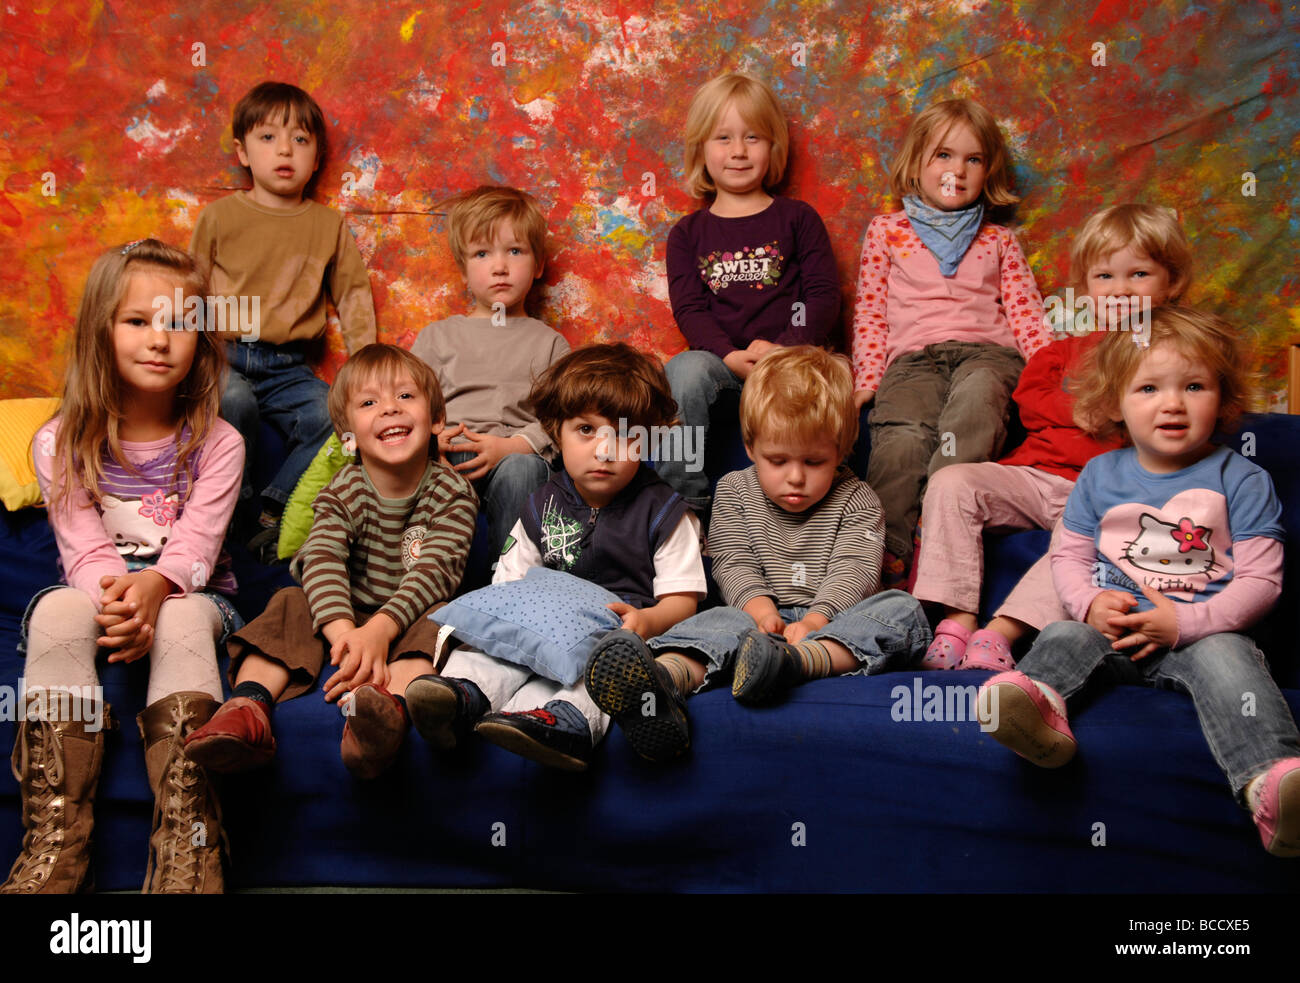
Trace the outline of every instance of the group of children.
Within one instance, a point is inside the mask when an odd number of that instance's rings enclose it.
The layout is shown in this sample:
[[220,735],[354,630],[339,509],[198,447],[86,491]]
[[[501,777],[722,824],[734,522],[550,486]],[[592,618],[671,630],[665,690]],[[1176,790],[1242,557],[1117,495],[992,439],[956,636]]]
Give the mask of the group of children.
[[[1014,203],[1006,145],[992,114],[969,99],[937,103],[915,118],[890,173],[902,210],[872,219],[861,254],[850,360],[822,349],[839,316],[838,276],[824,224],[810,206],[774,195],[789,153],[786,122],[768,86],[734,73],[703,85],[687,114],[686,183],[707,205],[678,223],[666,244],[672,311],[691,348],[664,365],[622,343],[574,349],[523,307],[545,264],[545,216],[527,193],[483,187],[452,200],[447,230],[473,309],[425,328],[409,350],[377,344],[366,270],[340,216],[304,197],[321,161],[325,124],[315,101],[294,86],[265,82],[239,101],[233,123],[236,150],[254,185],[204,210],[188,254],[149,239],[107,251],[92,268],[82,297],[61,408],[32,445],[67,584],[39,592],[23,621],[30,703],[14,753],[27,834],[3,892],[72,892],[87,885],[94,794],[104,747],[95,662],[151,658],[148,705],[138,718],[157,802],[146,891],[213,892],[223,887],[219,810],[209,774],[257,767],[274,756],[273,706],[312,689],[328,659],[324,699],[346,706],[340,755],[353,775],[372,779],[392,765],[412,726],[441,751],[475,735],[550,766],[583,770],[612,720],[643,759],[671,761],[691,745],[686,698],[729,674],[735,700],[762,706],[806,679],[920,666],[993,670],[979,702],[994,737],[1034,763],[1059,767],[1075,753],[1066,704],[1102,678],[1179,688],[1192,694],[1210,745],[1271,853],[1300,855],[1300,733],[1246,631],[1278,598],[1284,533],[1269,475],[1211,439],[1244,406],[1243,345],[1221,318],[1175,305],[1190,284],[1190,247],[1171,211],[1135,203],[1104,208],[1087,221],[1071,249],[1071,276],[1094,315],[1045,326],[1042,298],[1014,236],[985,212]],[[315,523],[292,564],[297,580],[246,625],[229,602],[236,589],[223,543],[229,529],[259,552],[277,539],[279,513],[306,465],[332,431],[355,453],[314,500]],[[752,466],[716,481],[671,453],[650,467],[644,434],[683,425],[705,435],[719,394],[738,390],[741,435]],[[1053,528],[1051,555],[1034,565],[986,628],[977,628],[983,529]],[[261,321],[196,332],[157,320],[155,298],[209,293],[260,296]],[[309,345],[324,331],[326,294],[336,305],[351,356],[328,388],[310,372]],[[289,449],[273,483],[255,494],[248,465],[262,414],[284,433]],[[491,586],[457,598],[481,502],[497,560]],[[866,482],[846,466],[866,405],[872,446]],[[1029,436],[998,464],[1012,398]],[[704,529],[722,605],[699,611],[707,589],[701,549]],[[228,648],[233,696],[223,704],[216,652]],[[1257,694],[1254,717],[1233,709],[1245,690]],[[1018,666],[1012,648],[1041,631]]]

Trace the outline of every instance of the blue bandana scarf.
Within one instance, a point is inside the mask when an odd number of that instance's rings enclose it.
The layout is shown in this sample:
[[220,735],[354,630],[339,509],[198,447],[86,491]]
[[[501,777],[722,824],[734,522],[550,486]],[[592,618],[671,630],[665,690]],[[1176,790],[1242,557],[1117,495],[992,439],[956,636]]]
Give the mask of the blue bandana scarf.
[[983,210],[982,200],[964,209],[948,211],[933,208],[916,196],[906,196],[903,200],[904,209],[915,232],[937,259],[943,276],[950,277],[954,275],[962,259],[977,235],[982,224]]

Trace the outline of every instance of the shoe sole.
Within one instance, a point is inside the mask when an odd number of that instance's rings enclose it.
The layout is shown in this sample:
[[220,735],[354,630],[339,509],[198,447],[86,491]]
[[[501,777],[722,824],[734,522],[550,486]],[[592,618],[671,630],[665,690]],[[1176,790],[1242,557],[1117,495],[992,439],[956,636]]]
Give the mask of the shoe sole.
[[1283,777],[1278,789],[1278,821],[1272,840],[1265,848],[1272,855],[1280,857],[1300,857],[1300,770],[1294,770]]
[[1074,757],[1078,743],[1048,726],[1032,697],[1014,684],[1002,683],[985,691],[990,696],[981,695],[978,713],[981,724],[987,725],[989,721],[985,712],[986,700],[994,696],[997,701],[997,727],[987,732],[997,741],[1032,763],[1045,768],[1058,768],[1068,763]]
[[454,749],[458,742],[453,726],[457,711],[457,695],[446,686],[426,680],[416,679],[409,684],[405,692],[407,707],[412,723],[425,741],[434,748],[445,751]]
[[745,635],[737,653],[733,675],[732,696],[740,703],[751,706],[765,705],[782,690],[780,683],[784,659],[778,654],[776,659],[766,659],[761,654],[768,640],[758,638],[753,635]]
[[[684,753],[690,746],[689,723],[673,697],[660,684],[654,669],[653,656],[647,648],[629,639],[619,638],[598,648],[587,668],[585,682],[588,693],[599,708],[613,718],[614,722],[623,732],[634,751],[642,758],[654,762],[668,761]],[[646,693],[652,694],[655,713],[644,714]]]
[[233,774],[249,771],[265,766],[275,755],[274,739],[269,749],[263,746],[251,744],[239,738],[222,734],[197,739],[185,745],[185,755],[210,773]]
[[[384,723],[390,712],[400,716],[400,711],[390,697],[372,688],[364,687],[356,692],[353,701],[352,714],[346,722],[358,751],[379,746],[388,739],[392,731]],[[390,768],[400,751],[404,735],[400,733],[389,752],[383,755],[377,755],[372,752],[351,760],[346,753],[342,754],[344,764],[354,777],[364,780],[376,778]]]
[[476,725],[475,732],[489,742],[542,765],[572,772],[582,772],[588,770],[587,762],[563,753],[536,740],[517,728],[494,721],[484,721]]

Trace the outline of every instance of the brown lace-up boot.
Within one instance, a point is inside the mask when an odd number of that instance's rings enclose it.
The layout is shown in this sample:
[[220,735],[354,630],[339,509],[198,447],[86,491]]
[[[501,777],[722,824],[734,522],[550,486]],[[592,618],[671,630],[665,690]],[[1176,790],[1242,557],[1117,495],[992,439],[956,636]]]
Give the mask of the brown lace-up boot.
[[11,759],[13,774],[19,783],[25,832],[22,851],[0,889],[0,894],[68,894],[90,889],[90,858],[94,797],[103,759],[104,727],[110,719],[108,706],[78,700],[81,720],[59,719],[78,715],[68,712],[75,704],[65,700],[58,710],[43,707],[40,698],[30,701],[26,718],[20,721]]
[[205,692],[174,692],[149,706],[136,718],[145,744],[146,769],[156,798],[144,893],[222,893],[224,885],[222,863],[225,838],[217,795],[205,771],[185,755],[184,742],[189,733],[209,720],[220,705]]

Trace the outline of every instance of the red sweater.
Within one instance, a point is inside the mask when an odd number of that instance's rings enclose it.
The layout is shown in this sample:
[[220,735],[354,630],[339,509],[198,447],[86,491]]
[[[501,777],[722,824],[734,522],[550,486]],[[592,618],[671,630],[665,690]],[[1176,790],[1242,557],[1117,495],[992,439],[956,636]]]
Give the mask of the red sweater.
[[1067,377],[1087,350],[1102,337],[1101,331],[1055,341],[1035,353],[1026,364],[1012,397],[1018,405],[1022,424],[1029,433],[1023,443],[998,463],[1005,465],[1030,466],[1075,481],[1083,466],[1095,456],[1122,446],[1122,438],[1118,435],[1104,441],[1092,438],[1076,425],[1073,419],[1074,399],[1066,387]]

